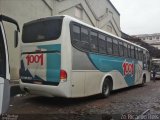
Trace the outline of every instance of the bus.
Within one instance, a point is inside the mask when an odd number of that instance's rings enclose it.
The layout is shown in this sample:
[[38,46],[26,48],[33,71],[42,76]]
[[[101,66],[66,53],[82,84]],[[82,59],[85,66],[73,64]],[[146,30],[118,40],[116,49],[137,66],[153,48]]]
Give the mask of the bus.
[[[13,19],[9,17],[4,15],[0,15],[0,115],[6,112],[9,106],[10,98],[10,87],[9,80],[11,80],[12,79],[11,74],[10,68],[11,69],[10,59],[13,59],[8,55],[13,54],[16,55],[16,53],[13,53],[14,50],[15,48],[16,50],[18,43],[18,32],[20,31],[19,28],[18,23]],[[8,34],[10,34],[10,36],[8,39]],[[5,31],[7,30],[5,29],[9,29],[9,31]],[[12,53],[11,53],[10,49],[12,49]],[[5,27],[6,24],[8,28]],[[11,48],[9,47],[11,46]],[[12,36],[13,35],[15,36]],[[13,43],[15,44],[12,44]]]
[[82,97],[94,95],[99,94],[103,97],[109,96],[110,92],[118,89],[140,84],[143,85],[145,83],[150,81],[150,73],[148,69],[147,61],[149,60],[149,53],[147,49],[104,31],[80,21],[70,16],[65,15],[63,16],[56,16],[38,19],[24,24],[23,27],[21,47],[21,53],[20,86],[22,90],[32,94],[52,97],[55,96],[70,98]]
[[151,72],[151,76],[153,79],[153,69],[155,69],[156,73],[156,74],[155,78],[160,79],[160,59],[159,58],[155,58],[151,60],[151,67],[152,65]]

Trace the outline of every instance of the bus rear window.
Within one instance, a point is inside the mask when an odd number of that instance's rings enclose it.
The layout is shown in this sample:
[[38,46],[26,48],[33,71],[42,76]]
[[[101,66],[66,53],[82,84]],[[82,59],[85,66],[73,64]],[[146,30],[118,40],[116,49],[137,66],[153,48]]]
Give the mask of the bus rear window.
[[61,34],[62,25],[62,21],[63,19],[59,17],[55,18],[53,18],[40,20],[33,22],[28,23],[23,26],[22,41],[25,43],[40,42],[44,41],[55,40],[59,38]]

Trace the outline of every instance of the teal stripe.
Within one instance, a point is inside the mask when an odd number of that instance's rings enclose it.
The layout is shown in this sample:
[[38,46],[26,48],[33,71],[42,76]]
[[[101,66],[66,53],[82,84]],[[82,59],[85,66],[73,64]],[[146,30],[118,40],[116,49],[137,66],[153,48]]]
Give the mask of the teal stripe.
[[[135,61],[131,59],[127,59],[120,57],[107,56],[103,55],[95,54],[90,53],[89,56],[90,59],[93,64],[96,68],[102,72],[109,72],[115,70],[119,71],[121,73],[125,80],[129,87],[130,86],[131,86],[135,84],[135,67],[134,68],[134,74],[132,75],[128,75],[124,76],[123,73],[123,68],[122,66],[124,61],[126,60],[126,62],[133,63],[134,65],[134,67],[136,63],[137,65],[137,61]],[[117,79],[118,81],[118,78]]]
[[46,71],[46,80],[52,82],[60,82],[60,75],[61,59],[61,45],[59,44],[55,44],[57,45],[46,45],[38,46],[38,48],[42,49],[46,49],[48,51],[59,51],[59,53],[47,53],[46,58],[47,56],[46,60],[47,60],[46,64],[47,62]]

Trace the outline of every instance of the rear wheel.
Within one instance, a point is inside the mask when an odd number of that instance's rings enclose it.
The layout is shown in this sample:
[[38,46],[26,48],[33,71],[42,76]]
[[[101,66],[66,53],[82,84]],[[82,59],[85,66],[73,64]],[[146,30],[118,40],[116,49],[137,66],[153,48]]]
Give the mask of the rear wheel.
[[105,98],[109,96],[110,94],[111,89],[111,85],[109,79],[108,78],[104,80],[102,88],[102,94],[101,92],[102,98]]

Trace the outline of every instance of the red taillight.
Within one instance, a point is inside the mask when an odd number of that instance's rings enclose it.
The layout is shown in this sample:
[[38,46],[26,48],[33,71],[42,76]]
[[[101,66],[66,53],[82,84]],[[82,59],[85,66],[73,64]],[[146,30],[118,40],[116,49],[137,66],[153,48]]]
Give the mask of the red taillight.
[[60,70],[60,79],[63,80],[67,80],[67,72],[64,70]]

